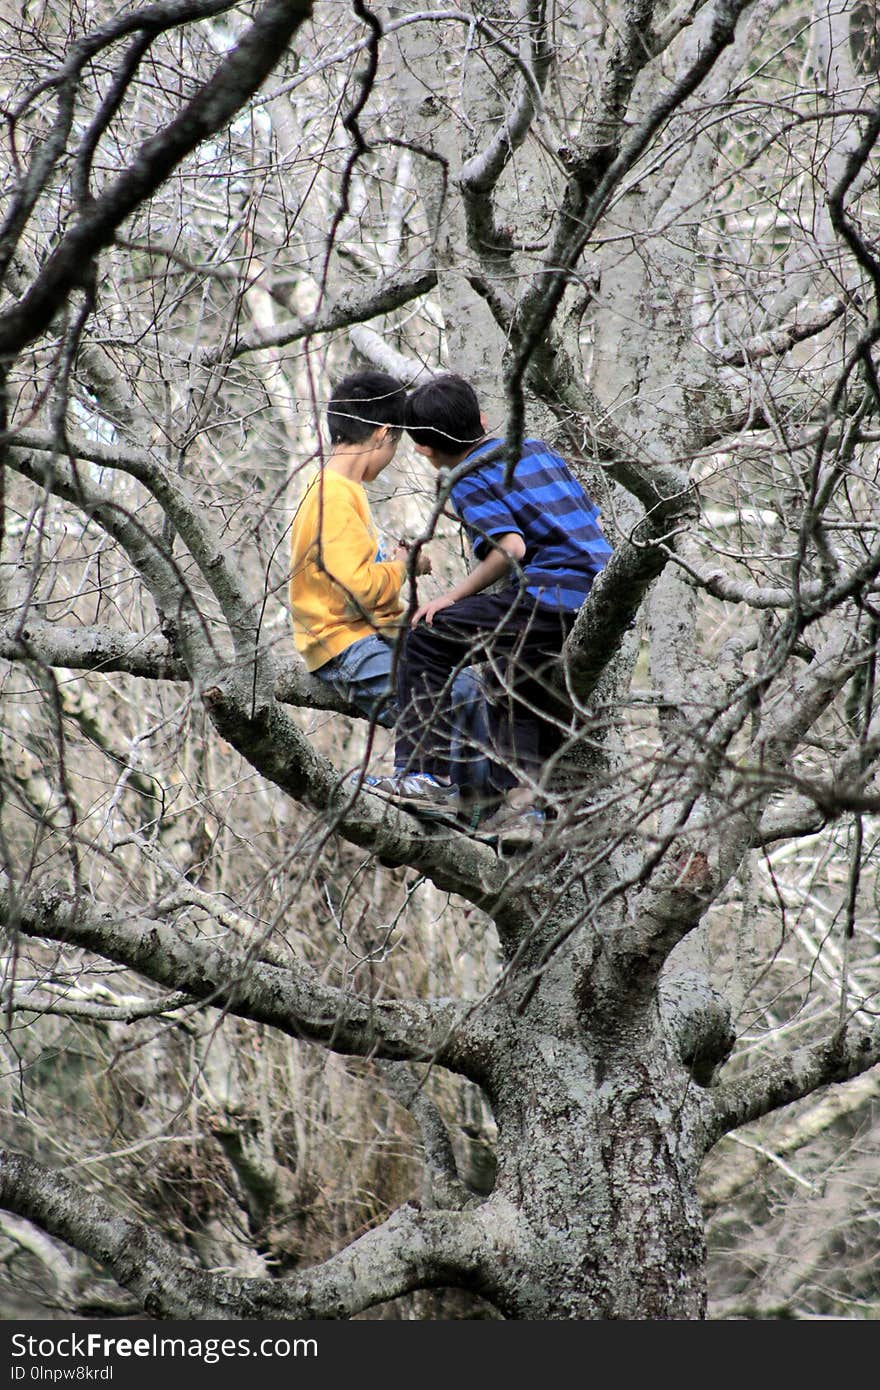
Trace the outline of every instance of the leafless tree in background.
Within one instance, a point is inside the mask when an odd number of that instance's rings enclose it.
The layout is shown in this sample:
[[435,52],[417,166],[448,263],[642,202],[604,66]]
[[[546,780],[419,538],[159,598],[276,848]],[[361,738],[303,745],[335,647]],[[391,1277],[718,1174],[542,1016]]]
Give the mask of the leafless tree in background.
[[[0,899],[5,930],[0,1255],[8,1308],[194,1319],[484,1316],[526,1319],[689,1318],[714,1317],[877,1315],[877,871],[878,404],[878,9],[864,0],[473,4],[467,8],[187,0],[128,7],[3,3],[2,379]],[[409,381],[450,366],[475,382],[495,433],[549,438],[599,501],[615,554],[578,617],[560,674],[566,745],[545,773],[555,815],[540,850],[512,858],[353,793],[347,774],[384,756],[389,735],[355,718],[294,659],[285,604],[288,526],[307,471],[322,455],[322,411],[333,380],[355,363],[382,365]],[[458,531],[418,461],[403,448],[378,513],[431,545],[441,577],[465,564]]]

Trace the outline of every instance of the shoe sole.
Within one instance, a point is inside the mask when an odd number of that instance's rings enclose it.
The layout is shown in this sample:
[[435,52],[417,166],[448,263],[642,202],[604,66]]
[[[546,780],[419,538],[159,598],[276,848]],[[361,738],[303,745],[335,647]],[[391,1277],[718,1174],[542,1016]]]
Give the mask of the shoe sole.
[[423,818],[431,818],[444,819],[455,818],[456,813],[440,804],[434,804],[424,799],[415,797],[411,798],[394,790],[375,785],[370,785],[365,782],[363,786],[363,790],[401,808],[423,816]]
[[414,816],[427,824],[444,826],[483,844],[494,846],[498,843],[498,835],[489,831],[480,831],[469,826],[461,820],[455,811],[432,805],[421,800],[408,798],[381,788],[365,784],[363,789],[391,805]]
[[457,813],[415,798],[411,799],[376,786],[370,786],[365,783],[363,789],[387,803],[414,816],[426,824],[443,826],[453,830],[478,843],[497,849],[499,853],[508,850],[516,852],[534,849],[541,842],[539,837],[518,834],[514,828],[498,831],[472,827],[460,818]]
[[396,799],[394,804],[427,824],[451,829],[475,842],[493,849],[502,856],[508,853],[514,854],[530,851],[540,844],[540,840],[519,836],[513,832],[474,829],[453,814],[411,803],[404,803],[402,799]]

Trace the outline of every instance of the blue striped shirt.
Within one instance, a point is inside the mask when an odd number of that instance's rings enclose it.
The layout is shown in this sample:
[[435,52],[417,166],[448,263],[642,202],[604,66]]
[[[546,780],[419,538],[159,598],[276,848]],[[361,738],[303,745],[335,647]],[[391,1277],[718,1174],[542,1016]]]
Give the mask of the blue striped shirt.
[[483,559],[490,549],[489,538],[514,532],[521,535],[527,549],[521,564],[527,593],[543,604],[571,612],[580,608],[594,581],[613,553],[600,528],[598,511],[561,458],[540,441],[526,440],[509,484],[505,484],[506,460],[498,457],[479,466],[479,456],[497,447],[499,440],[491,439],[477,447],[464,462],[475,466],[451,488],[451,500],[470,537],[477,560]]

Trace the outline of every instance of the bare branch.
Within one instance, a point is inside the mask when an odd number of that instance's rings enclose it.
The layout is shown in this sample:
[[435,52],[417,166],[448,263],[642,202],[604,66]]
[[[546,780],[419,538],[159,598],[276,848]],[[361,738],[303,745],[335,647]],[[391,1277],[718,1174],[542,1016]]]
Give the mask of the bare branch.
[[189,940],[162,922],[104,910],[88,914],[54,890],[13,895],[6,888],[0,894],[0,915],[8,927],[32,938],[65,942],[124,964],[155,983],[185,993],[232,1014],[268,1024],[291,1036],[304,1038],[348,1055],[384,1057],[399,1060],[435,1060],[442,1065],[460,1062],[462,1039],[471,1032],[471,1024],[465,1024],[466,1007],[449,1001],[426,1003],[368,1000],[329,986],[306,964],[282,968],[257,960],[253,951],[226,949],[207,940]]
[[[874,1102],[880,1093],[880,1075],[868,1072],[845,1087],[827,1091],[808,1112],[789,1119],[780,1133],[775,1131],[770,1141],[771,1149],[770,1155],[756,1148],[749,1157],[738,1156],[735,1166],[723,1173],[714,1174],[703,1188],[703,1198],[711,1211],[720,1209],[743,1191],[751,1187],[772,1159],[790,1157],[834,1126],[844,1117],[855,1113]],[[738,1135],[743,1139],[748,1135]]]
[[378,1067],[388,1091],[412,1116],[419,1129],[427,1168],[427,1186],[432,1207],[459,1210],[476,1203],[476,1196],[462,1181],[459,1175],[449,1133],[438,1108],[424,1092],[424,1083],[410,1069],[396,1063],[378,1062]]
[[[14,622],[0,629],[0,657],[11,661],[34,657],[50,666],[100,673],[120,672],[151,680],[191,683],[191,672],[166,639],[158,634],[119,632],[108,627],[82,626],[71,628],[30,615],[23,622]],[[325,682],[309,674],[299,658],[275,655],[276,675],[275,698],[283,703],[305,708],[345,714],[351,718],[365,719],[362,711],[347,703]]]
[[321,1265],[290,1278],[256,1280],[206,1273],[141,1223],[124,1218],[108,1204],[34,1160],[3,1149],[0,1153],[0,1203],[111,1269],[118,1283],[135,1294],[149,1316],[166,1319],[209,1320],[291,1318],[343,1318],[416,1288],[433,1287],[466,1275],[479,1261],[482,1231],[474,1216],[455,1213],[421,1213],[404,1206],[385,1223]]
[[459,173],[459,184],[463,198],[468,229],[468,241],[488,267],[508,259],[510,237],[500,232],[495,223],[491,194],[501,175],[514,153],[524,142],[530,129],[540,95],[546,82],[552,60],[552,51],[547,34],[545,5],[542,0],[531,0],[525,15],[532,58],[529,80],[519,74],[504,117],[484,149],[467,160]]
[[[510,392],[515,392],[528,367],[530,357],[551,322],[568,281],[568,275],[583,251],[615,187],[632,167],[673,112],[693,93],[711,70],[723,49],[732,42],[737,21],[752,0],[716,0],[704,45],[690,67],[624,139],[622,118],[625,101],[647,55],[635,12],[621,43],[627,54],[609,85],[607,117],[603,112],[587,135],[596,141],[573,159],[573,171],[559,221],[559,231],[545,260],[545,267],[521,302],[518,315],[519,342],[507,373]],[[642,13],[652,14],[654,6],[647,0]]]
[[741,1080],[720,1083],[711,1094],[711,1106],[707,1111],[707,1138],[709,1147],[729,1131],[813,1093],[822,1087],[864,1074],[880,1061],[880,1028],[869,1031],[850,1026],[845,1032],[817,1045],[805,1047],[776,1058],[757,1068]]
[[[181,479],[172,475],[147,450],[113,449],[80,440],[67,440],[64,453],[106,466],[121,469],[138,480],[157,500],[192,555],[221,606],[237,656],[244,663],[256,661],[255,636],[259,631],[260,602],[249,594],[240,573],[230,561],[226,548],[204,523],[198,503]],[[57,442],[48,436],[23,432],[15,436],[15,447],[10,462],[28,477],[48,483],[50,489],[74,501],[85,510],[101,517],[108,530],[121,536],[124,520],[114,516],[114,505],[96,488],[92,488],[59,461],[53,461],[41,477],[28,459],[21,457],[18,451],[33,450],[53,456],[57,453]],[[165,613],[175,611],[166,598],[162,606]],[[133,532],[130,522],[125,528],[128,536]],[[116,533],[112,530],[111,519],[115,521]],[[142,539],[138,548],[143,551]]]
[[[648,521],[640,524],[633,538],[619,546],[593,585],[589,596],[580,611],[565,646],[566,667],[572,691],[581,702],[587,700],[608,664],[617,652],[626,633],[632,626],[648,589],[667,563],[670,549],[657,538],[658,524]],[[682,525],[696,509],[693,497],[686,492],[675,500],[667,499],[663,521],[671,522],[676,510]],[[665,525],[662,534],[668,536]]]
[[35,990],[29,987],[18,989],[4,998],[0,990],[0,1001],[5,1009],[11,1012],[74,1018],[98,1022],[119,1022],[130,1024],[138,1019],[166,1017],[194,1002],[193,996],[177,992],[154,1001],[142,1000],[114,1004],[76,997],[77,991],[60,988],[53,992]]
[[111,242],[117,227],[164,182],[181,161],[206,138],[225,127],[236,112],[255,93],[281,57],[293,35],[312,12],[311,0],[267,0],[248,31],[220,64],[215,73],[164,130],[143,144],[135,160],[104,192],[83,210],[76,224],[64,234],[21,300],[0,313],[0,355],[13,356],[43,332],[72,288],[81,283],[83,272],[97,253]]
[[375,286],[354,289],[339,296],[332,305],[304,318],[281,323],[272,331],[254,337],[242,336],[235,339],[228,348],[203,353],[201,364],[206,367],[236,359],[247,353],[280,346],[352,326],[391,312],[430,292],[437,284],[436,270],[426,269],[390,277]]
[[727,349],[721,356],[722,365],[732,367],[743,367],[749,363],[783,355],[795,345],[821,333],[846,311],[848,301],[836,295],[826,299],[814,309],[808,318],[779,326],[756,336],[743,345]]
[[363,358],[380,369],[389,373],[408,387],[412,387],[433,374],[432,369],[412,358],[401,353],[390,345],[374,330],[364,327],[353,327],[348,335],[353,345]]
[[[792,607],[794,600],[792,589],[762,585],[739,580],[730,576],[720,567],[711,570],[701,567],[670,548],[665,548],[668,558],[681,568],[697,586],[714,597],[726,602],[736,603],[760,610],[786,608]],[[801,585],[800,593],[811,603],[817,603],[825,592],[826,586],[820,580]]]
[[50,171],[65,149],[73,118],[76,79],[87,62],[103,49],[132,33],[151,36],[166,29],[224,12],[233,7],[234,0],[170,0],[120,15],[72,44],[62,68],[55,74],[29,91],[25,100],[11,113],[13,121],[46,90],[54,88],[59,92],[58,107],[50,136],[41,142],[30,167],[10,205],[0,231],[0,281],[4,278],[21,233],[44,187]]

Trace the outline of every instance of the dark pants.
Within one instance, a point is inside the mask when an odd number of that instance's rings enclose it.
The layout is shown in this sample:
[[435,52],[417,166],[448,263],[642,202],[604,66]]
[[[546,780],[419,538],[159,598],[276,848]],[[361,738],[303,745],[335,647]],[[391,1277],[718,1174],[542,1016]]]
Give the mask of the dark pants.
[[445,781],[453,777],[450,754],[453,723],[451,712],[452,682],[457,671],[473,663],[486,663],[485,689],[488,702],[493,786],[500,792],[519,783],[518,771],[536,780],[548,756],[560,745],[558,731],[541,714],[560,714],[566,707],[553,692],[552,675],[575,614],[535,603],[514,584],[495,594],[479,594],[460,600],[437,614],[431,627],[423,621],[409,631],[398,669],[398,719],[395,767],[431,774]]

